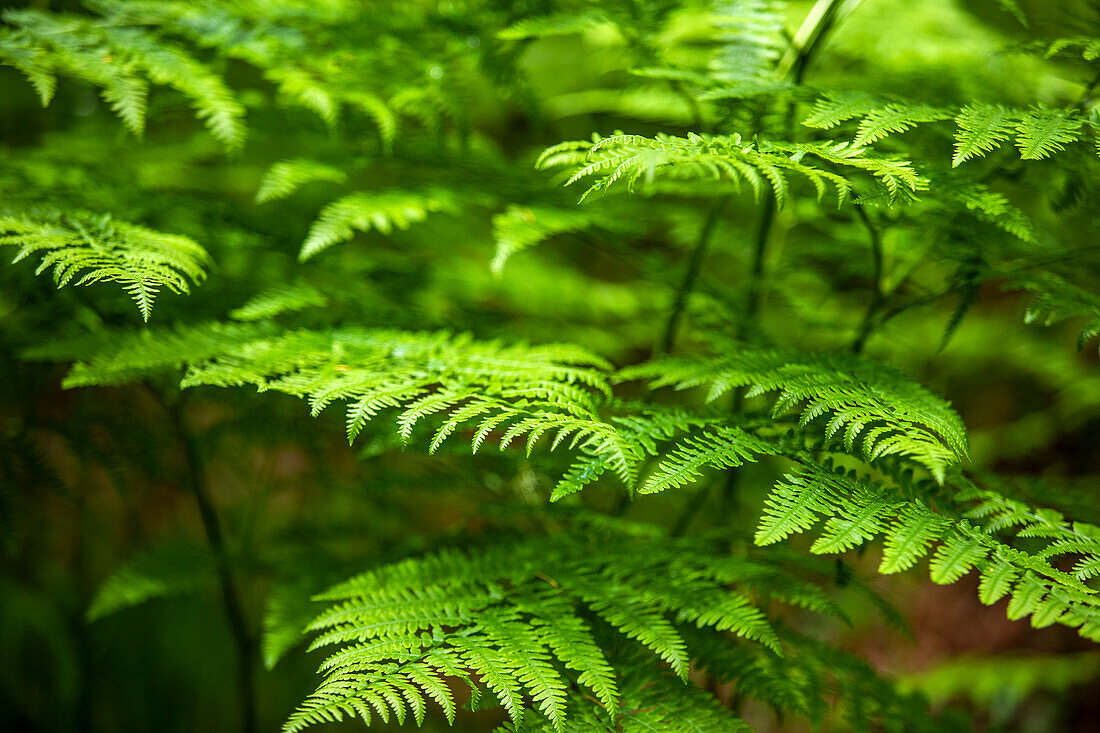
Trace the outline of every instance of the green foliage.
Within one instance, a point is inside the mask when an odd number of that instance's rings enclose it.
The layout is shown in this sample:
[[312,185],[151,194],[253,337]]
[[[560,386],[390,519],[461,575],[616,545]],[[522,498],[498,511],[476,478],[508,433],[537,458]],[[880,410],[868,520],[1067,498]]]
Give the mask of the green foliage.
[[201,246],[186,237],[159,232],[114,219],[107,215],[97,216],[81,212],[45,212],[38,215],[0,217],[0,244],[19,248],[14,258],[15,262],[37,255],[41,258],[36,274],[52,269],[55,282],[60,287],[68,284],[85,285],[101,282],[117,282],[133,298],[145,320],[149,318],[155,300],[162,286],[176,293],[188,293],[191,285],[204,280],[210,256]]
[[[930,629],[892,577],[926,564],[932,584],[956,585],[957,626],[969,627],[985,603],[1038,629],[1060,624],[1100,642],[1100,544],[1095,433],[1100,387],[1091,341],[1100,337],[1096,17],[1052,8],[1028,30],[1027,6],[1006,0],[784,4],[770,0],[302,1],[93,0],[4,10],[0,20],[3,155],[0,239],[17,263],[0,271],[0,478],[0,593],[17,601],[0,609],[0,670],[0,729],[39,723],[24,700],[75,700],[56,730],[92,728],[94,684],[72,693],[22,688],[70,667],[83,679],[131,619],[193,619],[158,632],[174,643],[134,649],[144,674],[171,668],[171,696],[118,726],[143,731],[169,720],[252,732],[285,720],[286,732],[339,721],[525,731],[725,731],[782,726],[906,733],[980,728],[989,699],[946,713],[864,660],[912,657],[868,618],[876,611],[922,643]],[[919,684],[941,703],[960,674],[950,661]],[[1009,669],[1002,677],[1021,696],[1065,693]],[[46,658],[35,675],[20,666],[73,637],[73,663]],[[124,296],[87,288],[50,289],[22,260],[63,284],[117,283]],[[153,326],[126,327],[132,297],[145,320],[162,290],[191,297],[161,299]],[[204,715],[157,706],[222,696]],[[316,691],[301,684],[324,649]],[[976,662],[983,691],[1001,674]],[[218,677],[234,654],[236,686]],[[1072,328],[1081,354],[1063,347]]]

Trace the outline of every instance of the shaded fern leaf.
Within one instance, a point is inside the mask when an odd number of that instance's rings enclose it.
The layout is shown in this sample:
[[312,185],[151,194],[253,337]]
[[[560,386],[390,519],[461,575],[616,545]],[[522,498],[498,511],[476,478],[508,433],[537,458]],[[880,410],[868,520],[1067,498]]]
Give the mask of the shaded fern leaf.
[[55,15],[35,10],[8,10],[2,16],[9,26],[4,28],[0,50],[0,60],[15,66],[26,74],[46,104],[52,95],[53,77],[59,75],[75,78],[100,88],[104,98],[131,132],[140,135],[144,128],[149,82],[171,87],[189,99],[212,134],[229,148],[238,148],[244,141],[243,108],[221,78],[180,47],[139,27],[131,27],[72,16]]
[[1006,287],[1023,289],[1035,294],[1025,314],[1025,323],[1039,323],[1050,326],[1075,318],[1083,318],[1077,341],[1077,347],[1080,351],[1089,340],[1100,336],[1100,295],[1075,285],[1050,272],[1011,280]]
[[215,561],[205,549],[190,544],[172,543],[159,546],[140,554],[114,570],[97,591],[86,614],[90,622],[154,599],[193,592],[216,582]]

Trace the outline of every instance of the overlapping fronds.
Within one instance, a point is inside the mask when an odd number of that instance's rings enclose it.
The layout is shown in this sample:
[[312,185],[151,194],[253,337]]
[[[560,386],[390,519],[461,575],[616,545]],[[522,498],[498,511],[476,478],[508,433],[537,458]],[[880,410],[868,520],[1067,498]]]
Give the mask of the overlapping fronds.
[[7,10],[2,19],[9,25],[0,31],[0,62],[10,64],[24,73],[35,87],[43,103],[47,104],[53,96],[57,76],[74,78],[100,88],[104,98],[131,132],[140,135],[144,129],[149,83],[171,87],[188,98],[213,135],[230,148],[239,147],[244,142],[243,108],[221,78],[181,47],[138,27],[125,27],[84,17],[56,15],[34,10]]
[[[892,573],[909,569],[936,547],[929,564],[932,581],[952,584],[976,567],[981,575],[979,598],[989,605],[1009,595],[1007,614],[1013,620],[1029,616],[1035,628],[1059,623],[1078,628],[1083,637],[1100,640],[1100,596],[1082,581],[1095,575],[1100,563],[1100,530],[1090,525],[1066,522],[1058,512],[1033,508],[967,482],[954,500],[959,505],[956,513],[936,511],[927,504],[919,491],[915,492],[805,461],[796,473],[785,475],[769,497],[754,541],[765,546],[826,521],[811,549],[813,553],[840,553],[882,536],[885,542],[879,572]],[[1042,539],[1046,546],[1037,551],[1023,551],[996,538],[995,534],[1012,528],[1017,538]],[[1063,553],[1081,556],[1073,574],[1053,567],[1046,559]]]
[[573,173],[566,184],[594,178],[582,197],[608,190],[620,181],[629,189],[650,187],[657,179],[688,181],[700,179],[727,182],[736,190],[747,183],[758,197],[768,188],[781,206],[789,198],[791,176],[811,183],[820,199],[831,187],[839,204],[849,199],[853,186],[848,176],[864,173],[890,201],[906,200],[925,188],[927,183],[908,162],[870,154],[865,147],[848,143],[768,143],[745,140],[738,134],[718,136],[692,134],[685,138],[659,134],[653,138],[636,135],[622,135],[561,143],[544,151],[537,162],[540,168],[563,166]]
[[990,153],[1012,138],[1023,160],[1038,160],[1047,158],[1081,139],[1081,129],[1087,125],[1079,110],[1051,108],[1039,105],[1024,109],[986,103],[973,103],[956,110],[905,102],[894,102],[860,92],[840,93],[833,92],[820,97],[803,122],[806,126],[823,129],[831,129],[849,120],[859,119],[852,145],[869,146],[891,134],[904,132],[921,124],[953,119],[955,123],[955,151],[952,161],[953,167]]
[[822,129],[830,129],[845,121],[860,118],[853,144],[860,146],[872,144],[892,134],[905,132],[921,123],[932,122],[951,118],[949,112],[929,105],[888,102],[868,94],[856,93],[830,93],[819,99],[802,123],[807,126]]
[[0,216],[0,245],[19,247],[14,262],[38,255],[40,259],[37,274],[51,269],[58,287],[68,284],[85,285],[100,282],[117,282],[135,301],[144,319],[148,320],[157,295],[163,287],[175,293],[188,293],[192,284],[202,282],[210,259],[204,248],[187,237],[159,232],[102,215],[73,212],[47,211],[33,214]]
[[[762,612],[744,594],[758,588],[777,601],[797,602],[807,590],[766,592],[769,587],[797,587],[772,581],[785,576],[776,567],[749,562],[716,551],[714,544],[688,540],[651,540],[618,535],[613,542],[596,542],[583,536],[563,535],[489,548],[475,553],[444,552],[379,568],[343,583],[320,597],[334,604],[310,625],[318,635],[311,648],[338,646],[322,667],[327,679],[286,724],[287,731],[346,716],[402,720],[410,709],[419,722],[430,697],[451,717],[456,703],[446,676],[492,692],[519,729],[534,717],[525,713],[537,709],[554,730],[573,730],[588,715],[631,722],[631,716],[681,725],[670,705],[647,713],[634,710],[630,700],[640,692],[608,659],[606,651],[632,641],[684,679],[691,656],[679,630],[680,626],[726,630],[780,654],[780,640]],[[603,715],[578,702],[572,687],[598,700]],[[720,708],[708,706],[705,721],[718,714],[732,726],[736,721]]]
[[849,354],[808,354],[803,352],[746,350],[717,358],[667,359],[624,370],[623,379],[651,379],[651,389],[674,385],[678,390],[708,385],[707,401],[713,401],[735,388],[750,387],[747,397],[778,391],[771,415],[778,417],[803,404],[798,424],[804,428],[818,418],[828,416],[824,431],[827,440],[842,436],[845,449],[853,452],[859,444],[868,460],[894,455],[907,457],[926,467],[940,481],[948,468],[966,457],[968,442],[965,427],[950,405],[895,369]]
[[336,244],[350,240],[356,231],[366,232],[374,230],[387,235],[395,229],[406,229],[412,225],[425,219],[429,213],[453,211],[457,208],[453,193],[443,189],[424,192],[405,192],[390,190],[374,193],[361,192],[350,194],[325,207],[311,227],[299,253],[299,259],[304,261]]

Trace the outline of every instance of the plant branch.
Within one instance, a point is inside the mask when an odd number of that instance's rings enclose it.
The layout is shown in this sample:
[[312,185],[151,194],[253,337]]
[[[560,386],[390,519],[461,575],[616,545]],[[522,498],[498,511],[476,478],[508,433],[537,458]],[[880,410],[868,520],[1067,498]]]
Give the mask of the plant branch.
[[237,653],[238,675],[237,679],[239,703],[241,711],[241,730],[245,733],[255,733],[257,729],[254,675],[255,642],[248,629],[239,590],[233,574],[231,564],[220,521],[211,498],[199,450],[193,435],[186,429],[179,403],[170,402],[153,390],[167,412],[184,454],[187,465],[188,486],[197,504],[207,541],[214,556],[224,609]]
[[676,293],[675,299],[660,342],[655,352],[655,356],[670,353],[674,345],[679,325],[689,297],[693,291],[713,233],[724,209],[730,198],[726,196],[715,201],[708,213],[701,229],[698,240],[693,250],[682,282]]
[[855,203],[854,207],[859,218],[868,231],[873,261],[873,294],[856,337],[851,346],[851,350],[857,354],[861,353],[875,326],[875,319],[887,300],[887,294],[884,290],[883,283],[884,272],[883,263],[883,251],[881,234],[878,228],[861,205]]

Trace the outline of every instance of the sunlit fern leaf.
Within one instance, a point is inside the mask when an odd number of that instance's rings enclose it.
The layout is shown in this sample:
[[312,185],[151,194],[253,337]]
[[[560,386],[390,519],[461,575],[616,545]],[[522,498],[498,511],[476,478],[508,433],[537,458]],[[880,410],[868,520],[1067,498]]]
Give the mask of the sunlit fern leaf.
[[[318,636],[312,647],[334,647],[321,669],[326,678],[286,724],[288,732],[349,714],[373,718],[371,699],[402,683],[411,696],[436,699],[451,717],[448,677],[491,689],[518,729],[542,725],[524,709],[541,712],[541,719],[554,730],[571,730],[569,721],[586,714],[571,691],[583,689],[607,710],[618,710],[627,700],[631,683],[607,657],[605,650],[619,648],[630,639],[662,660],[683,678],[690,657],[678,630],[679,624],[730,630],[748,639],[756,639],[778,650],[778,639],[761,612],[728,586],[738,561],[697,540],[660,540],[618,534],[611,543],[572,533],[495,546],[468,554],[451,550],[386,566],[351,579],[321,596],[333,605],[310,624]],[[784,572],[757,565],[747,574],[755,580]],[[408,700],[389,696],[387,706],[395,714]],[[426,689],[422,680],[436,680],[444,688]],[[588,615],[598,615],[609,627],[594,625]],[[694,558],[694,570],[683,562],[684,557]],[[609,644],[608,631],[619,639]]]
[[[433,450],[462,424],[477,431],[471,442],[475,451],[492,436],[501,450],[520,437],[527,437],[529,451],[541,436],[547,434],[550,448],[564,447],[604,460],[607,470],[632,487],[644,447],[597,414],[597,407],[610,395],[606,361],[584,349],[562,344],[508,346],[449,334],[363,330],[278,332],[262,322],[251,324],[210,324],[171,331],[119,334],[94,341],[96,349],[89,361],[76,363],[64,383],[69,387],[125,383],[156,372],[167,373],[186,367],[181,387],[255,385],[259,390],[283,392],[307,400],[314,416],[334,402],[346,402],[348,437],[353,441],[366,423],[384,410],[392,410],[402,435],[409,438],[418,423],[437,413],[444,422],[432,442]],[[70,348],[58,344],[32,353],[37,358],[81,358],[85,344],[80,339]]]
[[304,184],[317,181],[328,181],[338,183],[346,182],[347,175],[339,169],[329,165],[306,159],[292,159],[275,163],[265,174],[254,199],[260,203],[286,198],[298,190]]
[[780,206],[788,199],[791,176],[810,182],[820,199],[832,188],[839,204],[848,199],[852,184],[846,176],[859,172],[867,175],[890,201],[906,200],[927,187],[927,183],[907,162],[869,154],[866,148],[846,143],[768,143],[743,140],[740,135],[717,136],[690,134],[685,139],[660,133],[653,138],[636,135],[618,135],[607,138],[594,138],[592,142],[574,141],[558,144],[544,151],[536,164],[541,168],[564,166],[573,172],[566,185],[586,179],[593,180],[581,200],[594,193],[608,191],[620,182],[629,190],[646,189],[659,179],[675,181],[708,180],[729,183],[735,191],[746,183],[758,197],[769,188]]
[[952,165],[957,166],[974,157],[981,157],[998,147],[1009,138],[1016,128],[1018,113],[1002,106],[977,103],[964,106],[956,117],[957,130],[955,134],[956,144]]
[[1036,107],[1020,115],[1016,125],[1016,144],[1023,160],[1037,160],[1045,158],[1064,149],[1065,144],[1074,142],[1079,138],[1078,131],[1082,124],[1082,120],[1069,116],[1065,111]]
[[452,212],[456,210],[456,202],[449,192],[442,190],[422,192],[385,191],[374,193],[363,192],[350,194],[327,206],[312,225],[299,253],[299,259],[304,261],[338,243],[350,240],[356,231],[366,232],[373,230],[389,235],[394,229],[408,229],[412,224],[422,221],[432,212]]
[[503,40],[527,40],[585,33],[601,26],[609,25],[610,21],[601,13],[595,11],[584,13],[574,13],[527,18],[497,32],[497,37]]
[[948,111],[927,105],[888,102],[867,94],[849,92],[845,93],[831,92],[819,99],[803,123],[807,126],[823,129],[830,129],[848,120],[860,118],[853,144],[859,146],[870,145],[892,134],[905,132],[921,123],[934,122],[950,118]]
[[93,621],[154,599],[190,593],[214,583],[216,577],[214,560],[207,551],[197,546],[181,542],[158,546],[136,556],[114,570],[98,589],[87,612],[88,621]]
[[[1031,623],[1041,625],[1057,622],[1076,628],[1088,639],[1100,638],[1100,597],[1078,577],[1053,567],[1045,558],[1054,554],[1074,553],[1088,560],[1100,558],[1100,528],[1064,522],[1060,515],[1008,500],[994,491],[978,488],[961,479],[963,489],[955,494],[954,515],[932,509],[915,488],[905,489],[804,460],[799,470],[778,482],[767,500],[755,540],[757,544],[766,545],[807,530],[824,520],[825,527],[810,551],[832,553],[843,552],[882,535],[885,545],[880,572],[894,572],[912,567],[938,544],[929,563],[931,579],[937,583],[954,583],[976,566],[980,574],[979,597],[988,604],[1007,594],[1009,585],[1015,582],[1008,618],[1018,619],[1037,612]],[[1019,539],[1042,539],[1046,549],[1023,551],[995,537],[1011,529]]]
[[113,219],[109,216],[75,212],[42,211],[18,215],[0,215],[0,246],[18,247],[14,262],[34,256],[40,257],[37,274],[51,269],[58,287],[69,284],[84,285],[100,282],[117,282],[135,301],[144,319],[148,320],[156,297],[162,288],[178,293],[187,293],[192,285],[202,282],[210,259],[205,249],[187,237],[159,232],[137,225]]
[[775,449],[767,441],[738,428],[718,426],[709,431],[691,436],[674,447],[674,451],[663,460],[640,488],[639,493],[647,494],[660,492],[670,488],[678,488],[693,482],[701,476],[700,470],[705,467],[728,468],[742,465],[746,462],[754,461],[758,455],[771,453]]
[[829,417],[824,427],[826,439],[843,438],[844,447],[851,452],[860,438],[863,455],[871,459],[894,455],[906,456],[925,466],[941,482],[947,469],[967,456],[968,442],[964,425],[950,405],[893,368],[848,354],[809,354],[793,351],[763,351],[747,350],[716,358],[666,359],[626,369],[621,376],[628,379],[650,378],[653,389],[669,386],[684,389],[709,385],[708,401],[712,401],[735,388],[750,387],[747,396],[778,392],[771,414],[777,417],[802,404],[799,426],[803,428],[819,417]]

